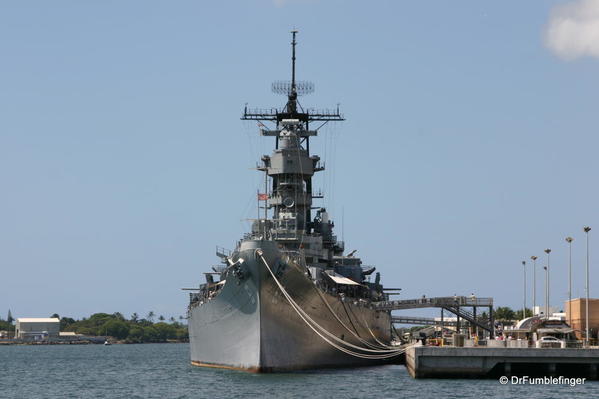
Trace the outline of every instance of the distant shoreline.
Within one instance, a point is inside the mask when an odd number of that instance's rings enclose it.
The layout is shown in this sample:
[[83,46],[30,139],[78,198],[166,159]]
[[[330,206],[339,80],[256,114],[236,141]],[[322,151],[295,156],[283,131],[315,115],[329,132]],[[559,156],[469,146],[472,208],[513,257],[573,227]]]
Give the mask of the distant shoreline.
[[[122,313],[116,312],[111,314],[105,313],[95,313],[86,318],[78,320],[68,317],[61,317],[55,313],[48,318],[17,318],[4,321],[0,317],[0,345],[16,345],[23,344],[27,345],[50,344],[103,344],[106,340],[110,343],[188,342],[188,326],[172,317],[167,320],[162,314],[158,318],[158,322],[154,322],[155,313],[151,310],[146,318],[142,318],[135,312],[128,320]],[[178,320],[185,320],[181,315]]]

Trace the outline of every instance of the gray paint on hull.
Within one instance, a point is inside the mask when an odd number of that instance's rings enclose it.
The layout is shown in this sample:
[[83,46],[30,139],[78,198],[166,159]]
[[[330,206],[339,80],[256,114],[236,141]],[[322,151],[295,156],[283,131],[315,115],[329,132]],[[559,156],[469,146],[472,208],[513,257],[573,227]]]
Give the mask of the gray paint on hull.
[[[300,268],[293,265],[280,266],[281,254],[273,241],[243,241],[238,256],[244,259],[244,269],[247,276],[241,281],[232,275],[228,275],[226,284],[220,293],[210,301],[190,310],[189,330],[192,362],[212,364],[267,372],[328,367],[360,366],[386,363],[390,360],[373,360],[357,358],[346,354],[331,346],[309,328],[289,304],[260,260],[256,259],[255,249],[261,248],[267,261],[286,289],[302,309],[320,325],[338,337],[357,346],[365,347],[331,313],[321,297],[311,279]],[[390,313],[385,311],[375,311],[353,299],[343,302],[339,297],[322,292],[325,299],[342,322],[364,340],[376,345],[372,333],[381,342],[388,344],[390,340]]]

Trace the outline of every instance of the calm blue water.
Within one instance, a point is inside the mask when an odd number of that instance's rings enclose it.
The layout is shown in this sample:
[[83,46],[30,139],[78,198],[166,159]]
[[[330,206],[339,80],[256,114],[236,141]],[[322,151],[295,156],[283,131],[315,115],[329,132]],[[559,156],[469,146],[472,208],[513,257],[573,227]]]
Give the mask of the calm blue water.
[[523,386],[502,385],[496,380],[413,380],[402,366],[386,366],[371,368],[320,371],[284,374],[254,374],[232,371],[190,367],[187,344],[142,344],[134,345],[13,346],[0,346],[0,397],[5,398],[254,398],[402,398],[497,398],[524,397],[528,399],[545,398],[584,398],[599,397],[599,383],[591,382],[576,387],[527,385]]

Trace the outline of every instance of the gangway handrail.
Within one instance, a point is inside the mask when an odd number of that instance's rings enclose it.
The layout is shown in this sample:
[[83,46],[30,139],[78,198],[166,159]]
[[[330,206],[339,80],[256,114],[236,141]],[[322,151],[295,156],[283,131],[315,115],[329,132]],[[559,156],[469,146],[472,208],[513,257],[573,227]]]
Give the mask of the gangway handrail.
[[435,318],[411,316],[392,316],[392,324],[414,324],[423,325],[446,326],[456,326],[458,321],[452,320],[440,320]]
[[[396,310],[437,307],[442,308],[451,312],[458,316],[458,320],[461,318],[483,329],[489,331],[494,337],[494,323],[492,315],[493,303],[493,298],[480,298],[473,296],[456,296],[447,297],[436,297],[428,298],[424,297],[416,299],[412,299],[372,302],[372,308],[379,310],[385,310],[389,311]],[[479,319],[475,314],[464,309],[464,307],[488,307],[490,318]]]
[[408,309],[428,307],[442,307],[465,306],[489,307],[493,306],[493,298],[485,298],[458,296],[453,296],[451,297],[437,297],[399,300],[374,302],[373,307],[377,309],[386,310],[391,310]]

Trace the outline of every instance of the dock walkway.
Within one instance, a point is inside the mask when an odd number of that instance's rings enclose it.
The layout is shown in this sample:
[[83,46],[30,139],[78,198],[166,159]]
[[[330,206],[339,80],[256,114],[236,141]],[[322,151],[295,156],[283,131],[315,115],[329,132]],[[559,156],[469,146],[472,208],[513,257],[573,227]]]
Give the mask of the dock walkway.
[[599,354],[599,349],[543,348],[500,348],[478,347],[447,347],[411,346],[406,351],[406,367],[411,375],[416,378],[497,378],[503,376],[548,376],[581,377],[593,380],[598,380]]

